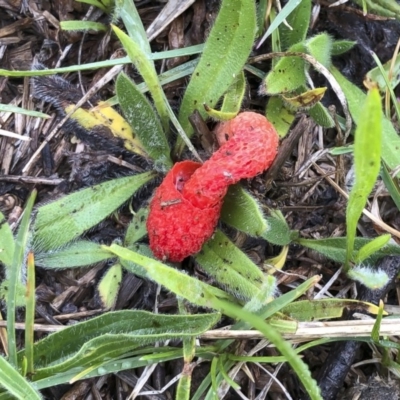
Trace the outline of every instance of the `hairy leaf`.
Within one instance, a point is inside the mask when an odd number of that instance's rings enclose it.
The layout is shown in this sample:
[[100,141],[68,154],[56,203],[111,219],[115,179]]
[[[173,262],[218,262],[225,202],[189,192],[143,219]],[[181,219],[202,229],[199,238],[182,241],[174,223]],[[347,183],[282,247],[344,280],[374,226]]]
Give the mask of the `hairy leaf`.
[[[214,107],[220,98],[227,90],[242,69],[252,49],[256,29],[255,0],[223,0],[219,13],[205,45],[202,56],[193,74],[184,96],[179,114],[179,120],[184,130],[189,137],[194,133],[188,119],[196,108],[204,118],[206,115],[202,104],[206,104],[210,107]],[[183,142],[179,139],[174,153],[181,153],[184,147]]]
[[154,177],[154,172],[148,172],[137,175],[111,180],[71,194],[51,203],[41,206],[38,210],[34,226],[34,247],[36,251],[43,252],[59,248],[82,234],[87,230],[96,225],[124,203],[142,186]]

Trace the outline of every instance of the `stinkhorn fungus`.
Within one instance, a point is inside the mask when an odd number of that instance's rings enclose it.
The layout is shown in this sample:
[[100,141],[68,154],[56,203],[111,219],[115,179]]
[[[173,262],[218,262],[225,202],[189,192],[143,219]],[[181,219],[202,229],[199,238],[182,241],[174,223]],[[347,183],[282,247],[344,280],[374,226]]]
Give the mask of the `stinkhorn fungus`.
[[231,120],[219,124],[215,131],[219,143],[221,147],[203,164],[187,161],[176,163],[166,176],[162,183],[158,188],[150,204],[150,212],[147,222],[147,226],[150,242],[150,247],[156,257],[163,260],[181,261],[188,256],[199,252],[204,242],[212,236],[218,221],[223,200],[229,185],[233,184],[244,178],[251,178],[269,168],[276,156],[279,138],[272,124],[262,115],[252,112],[243,112]]

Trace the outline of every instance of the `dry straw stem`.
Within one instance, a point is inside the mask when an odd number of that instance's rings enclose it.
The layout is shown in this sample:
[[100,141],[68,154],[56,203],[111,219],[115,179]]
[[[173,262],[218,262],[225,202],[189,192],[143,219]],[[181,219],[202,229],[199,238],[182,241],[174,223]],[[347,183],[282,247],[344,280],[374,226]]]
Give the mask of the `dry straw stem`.
[[[298,342],[303,342],[323,338],[340,338],[363,337],[370,337],[375,321],[375,319],[369,320],[334,321],[330,322],[298,322],[296,333],[283,333],[282,336],[286,339]],[[207,340],[230,339],[246,340],[255,339],[263,339],[264,337],[262,333],[256,330],[227,330],[221,329],[219,330],[211,330],[202,334],[199,339]],[[396,336],[400,331],[400,318],[382,319],[380,326],[380,336]],[[55,332],[65,329],[67,326],[56,325],[34,324],[34,330],[48,333]],[[25,323],[15,323],[16,329],[25,330]],[[0,321],[0,327],[6,327],[6,321]]]
[[[389,233],[398,238],[400,238],[400,232],[397,230],[388,225],[384,222],[372,214],[371,212],[364,208],[362,213],[366,216],[378,226]],[[328,176],[325,175],[325,173],[317,164],[313,163],[313,165],[317,170],[331,185],[333,187],[343,196],[347,199],[349,198],[349,195],[338,185]]]
[[[370,337],[375,322],[374,318],[370,320],[332,321],[333,322],[302,322],[298,323],[298,327],[295,333],[283,333],[282,336],[286,339],[295,340],[296,342],[305,341],[323,338],[340,338],[363,337]],[[248,339],[260,339],[264,338],[263,333],[253,330],[232,331],[226,330],[211,330],[199,336],[202,339],[212,340],[221,339],[237,339],[241,340]],[[391,319],[382,319],[380,327],[380,336],[394,336],[398,335],[400,327],[400,318],[395,318]]]

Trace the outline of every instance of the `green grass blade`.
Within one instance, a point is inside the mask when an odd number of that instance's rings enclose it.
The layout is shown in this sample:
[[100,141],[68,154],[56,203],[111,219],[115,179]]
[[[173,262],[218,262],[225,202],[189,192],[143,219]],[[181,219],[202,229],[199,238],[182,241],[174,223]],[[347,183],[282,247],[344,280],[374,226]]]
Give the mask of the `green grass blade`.
[[[359,124],[364,118],[360,104],[364,104],[366,100],[366,94],[360,89],[345,78],[337,69],[332,67],[330,71],[338,82],[346,97],[351,115],[356,124]],[[382,158],[390,169],[395,169],[400,163],[400,139],[391,121],[384,117],[382,121],[382,142],[384,145],[382,148]]]
[[[194,133],[188,119],[196,108],[204,118],[206,114],[203,107],[204,103],[213,108],[221,97],[226,91],[243,68],[252,48],[256,29],[255,0],[223,0],[219,13],[205,45],[201,59],[193,74],[184,96],[179,115],[179,122],[189,138]],[[185,146],[182,140],[178,140],[175,150],[175,154],[180,154]]]
[[73,20],[69,21],[61,21],[60,24],[61,29],[67,31],[89,31],[89,30],[97,32],[104,32],[108,29],[106,25],[102,23],[91,21],[76,21]]
[[[298,5],[290,14],[287,18],[287,22],[292,29],[289,29],[289,27],[282,23],[282,15],[283,9],[278,15],[279,19],[279,32],[281,40],[282,46],[281,51],[285,51],[291,46],[297,43],[304,41],[306,37],[308,30],[310,22],[311,10],[311,0],[302,0]],[[272,33],[273,29],[274,28],[270,28]]]
[[[290,34],[283,29],[281,30],[283,39],[289,46],[302,40],[304,35],[307,33],[311,12],[311,0],[289,0],[273,21],[259,43],[258,47],[271,35],[273,31],[277,29],[289,15],[299,8],[300,8],[290,21],[295,28]],[[288,32],[290,28],[286,28]]]
[[387,168],[385,164],[382,165],[381,176],[383,181],[387,189],[398,209],[399,211],[400,209],[400,189],[399,185],[398,180],[392,177]]
[[9,273],[9,284],[7,300],[7,323],[8,349],[9,361],[13,367],[17,367],[17,350],[15,324],[15,315],[18,304],[18,289],[21,285],[21,280],[22,268],[25,261],[25,257],[30,238],[30,234],[29,230],[31,214],[37,192],[34,190],[28,199],[21,222],[19,227],[17,236],[15,242],[15,246],[12,264]]
[[39,400],[43,398],[24,377],[16,370],[0,355],[0,386],[6,389],[9,394],[4,398],[9,399],[11,394],[13,398],[20,399]]
[[26,295],[25,325],[25,351],[27,363],[27,373],[29,376],[34,373],[34,330],[35,308],[35,267],[34,256],[32,252],[29,252],[27,259],[27,272]]
[[150,43],[149,42],[142,21],[133,0],[116,0],[116,13],[114,17],[115,21],[120,17],[124,23],[124,25],[128,32],[129,36],[137,45],[141,51],[147,54],[151,53]]
[[[304,247],[310,248],[324,255],[330,259],[341,263],[345,263],[347,238],[345,237],[338,237],[336,238],[318,239],[318,240],[298,238],[294,241]],[[387,245],[372,255],[367,261],[373,263],[380,258],[391,255],[400,255],[400,246],[394,243],[388,243]],[[359,237],[361,238],[355,238],[354,247],[354,251],[358,250],[371,241],[371,239]],[[356,252],[353,252],[353,256],[355,256]]]
[[356,263],[360,263],[371,256],[376,253],[380,250],[385,246],[387,245],[391,238],[391,234],[386,234],[377,237],[366,244],[359,250],[354,258],[354,262]]
[[382,116],[381,99],[378,89],[374,88],[369,91],[365,104],[361,111],[363,118],[359,120],[355,135],[354,155],[355,173],[355,184],[350,193],[346,212],[347,234],[347,247],[345,268],[348,269],[352,255],[358,220],[361,214],[369,195],[373,188],[379,173],[382,142]]
[[37,214],[34,226],[34,247],[36,252],[43,252],[56,249],[76,238],[108,216],[126,201],[141,187],[154,177],[154,172],[147,172],[138,175],[115,179],[71,194],[51,203],[45,205],[39,208]]
[[129,57],[146,83],[152,96],[155,107],[161,119],[161,122],[165,132],[169,132],[169,117],[164,94],[155,69],[154,64],[148,57],[148,53],[144,52],[142,48],[130,37],[117,27],[113,25],[112,27],[119,40],[120,40]]
[[[387,90],[389,90],[390,96],[397,115],[397,120],[399,120],[400,118],[400,109],[397,98],[395,94],[392,86],[388,78],[387,73],[381,63],[379,59],[375,53],[371,51],[371,54],[377,64],[379,70],[385,82]],[[391,119],[390,118],[390,109],[385,111],[387,111],[387,118]]]
[[[89,70],[111,67],[118,65],[130,64],[132,63],[129,57],[124,57],[120,58],[84,64],[74,65],[66,67],[50,69],[25,71],[0,69],[0,76],[15,77],[20,77],[41,76],[57,74],[80,71]],[[149,59],[154,61],[188,55],[193,55],[201,53],[205,45],[201,44],[181,49],[177,49],[153,53],[148,56]],[[196,63],[193,59],[191,62]]]
[[287,362],[289,363],[306,390],[312,400],[323,400],[320,393],[320,390],[313,378],[307,365],[303,362],[299,356],[291,346],[290,343],[284,340],[277,330],[265,322],[262,318],[236,306],[236,305],[227,303],[226,301],[218,300],[220,307],[228,315],[246,322],[261,332],[267,340],[274,344],[277,349],[282,355],[286,357]]
[[0,111],[3,112],[8,112],[17,113],[34,117],[37,117],[46,119],[50,118],[50,116],[44,113],[24,109],[16,106],[3,104],[0,104]]

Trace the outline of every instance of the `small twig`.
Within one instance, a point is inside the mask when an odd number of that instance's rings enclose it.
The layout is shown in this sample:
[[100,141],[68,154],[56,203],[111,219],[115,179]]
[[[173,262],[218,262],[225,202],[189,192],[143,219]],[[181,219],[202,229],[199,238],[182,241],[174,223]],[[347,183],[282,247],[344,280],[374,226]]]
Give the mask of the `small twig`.
[[7,175],[3,175],[5,176],[0,176],[0,181],[11,182],[19,183],[36,184],[53,185],[55,186],[59,184],[65,180],[65,179],[58,178],[54,179],[50,178],[35,177],[31,176],[24,176],[20,175],[18,176]]

